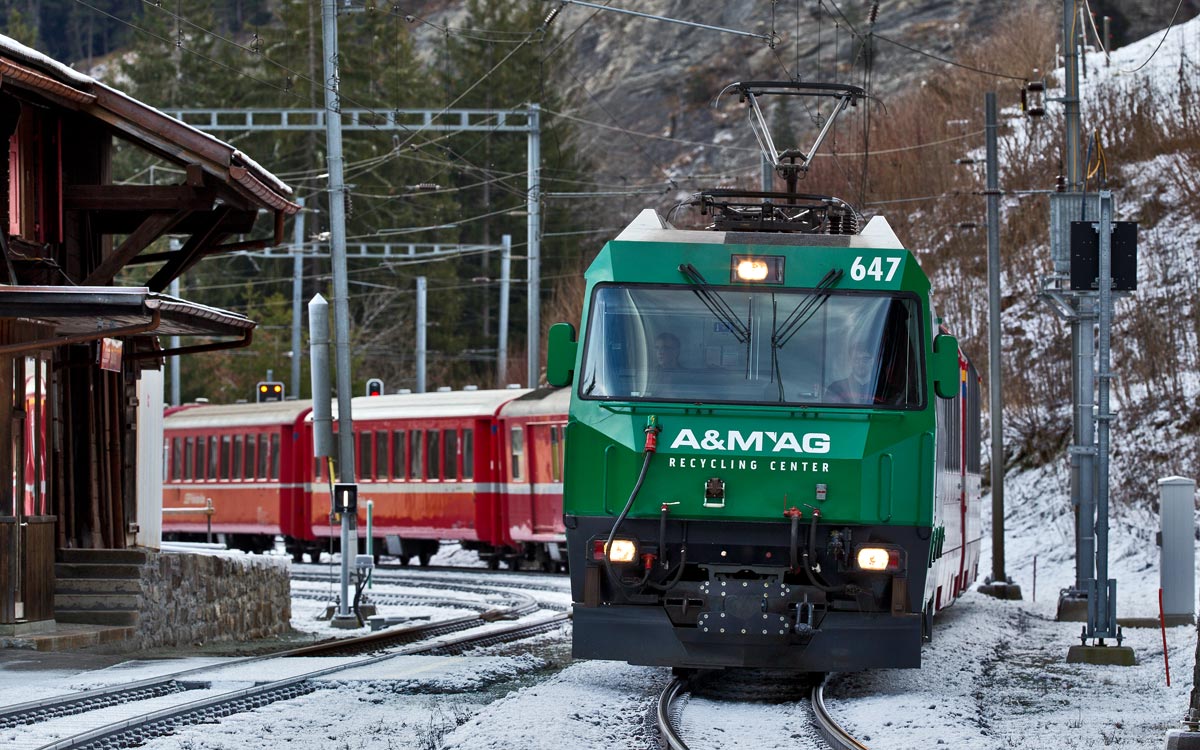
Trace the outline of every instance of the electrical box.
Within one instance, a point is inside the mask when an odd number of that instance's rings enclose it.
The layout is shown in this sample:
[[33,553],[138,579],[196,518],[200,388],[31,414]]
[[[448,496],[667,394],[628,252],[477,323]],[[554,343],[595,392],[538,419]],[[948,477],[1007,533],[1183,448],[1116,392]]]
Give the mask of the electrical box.
[[[1098,289],[1099,266],[1099,235],[1097,230],[1098,222],[1086,221],[1071,221],[1070,226],[1070,287],[1072,291],[1090,291]],[[1137,222],[1113,222],[1111,245],[1111,271],[1114,291],[1134,291],[1137,284]]]

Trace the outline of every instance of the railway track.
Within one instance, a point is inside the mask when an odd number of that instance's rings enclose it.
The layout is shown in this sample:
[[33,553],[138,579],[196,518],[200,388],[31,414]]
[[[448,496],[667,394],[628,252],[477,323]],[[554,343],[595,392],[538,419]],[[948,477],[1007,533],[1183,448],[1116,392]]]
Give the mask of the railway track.
[[[684,707],[691,694],[691,688],[687,678],[677,677],[672,679],[660,694],[655,709],[656,723],[662,747],[666,750],[699,750],[689,745],[682,730]],[[868,746],[856,738],[838,724],[829,713],[824,701],[824,682],[812,687],[808,698],[811,710],[810,721],[815,732],[834,750],[867,750]]]
[[[566,612],[552,612],[548,617],[501,627],[496,622],[530,616],[543,608],[531,597],[516,593],[503,607],[489,606],[475,615],[404,627],[392,628],[356,637],[327,641],[276,653],[238,659],[216,665],[198,667],[132,683],[34,701],[0,709],[0,730],[26,726],[142,702],[155,709],[90,726],[43,746],[37,750],[97,750],[133,746],[153,737],[165,735],[182,725],[216,721],[225,716],[320,690],[317,679],[343,671],[369,666],[401,655],[453,655],[475,648],[516,641],[560,628],[570,618]],[[212,689],[217,674],[253,663],[298,657],[362,655],[372,655],[233,690]],[[87,724],[84,715],[73,723]],[[204,696],[187,702],[192,695]],[[483,632],[467,632],[486,627]]]

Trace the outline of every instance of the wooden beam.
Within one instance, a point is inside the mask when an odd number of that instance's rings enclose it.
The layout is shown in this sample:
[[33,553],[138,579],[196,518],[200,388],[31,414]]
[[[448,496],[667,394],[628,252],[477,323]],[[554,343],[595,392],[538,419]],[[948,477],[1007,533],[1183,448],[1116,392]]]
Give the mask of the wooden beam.
[[146,285],[152,292],[162,292],[171,282],[204,257],[206,250],[226,236],[229,232],[220,228],[226,218],[233,210],[230,206],[222,206],[213,211],[211,221],[206,228],[193,234],[187,241],[182,248],[174,253],[174,257],[170,260],[148,281]]
[[156,212],[149,215],[135,231],[131,234],[87,276],[82,285],[89,286],[105,286],[110,284],[117,273],[142,250],[184,218],[190,211],[182,210],[173,213],[165,212]]
[[194,187],[199,188],[204,186],[204,173],[202,165],[195,163],[190,163],[186,165],[186,177],[185,184]]
[[216,190],[195,187],[191,185],[70,185],[64,186],[64,210],[118,211],[207,210],[211,208],[216,196]]

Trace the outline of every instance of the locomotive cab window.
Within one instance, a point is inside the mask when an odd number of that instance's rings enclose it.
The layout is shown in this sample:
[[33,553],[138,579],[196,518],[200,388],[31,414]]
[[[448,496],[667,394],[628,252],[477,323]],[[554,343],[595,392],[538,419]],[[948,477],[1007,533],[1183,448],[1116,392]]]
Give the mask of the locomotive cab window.
[[918,299],[914,295],[837,291],[719,288],[705,290],[720,297],[733,315],[716,314],[695,289],[684,285],[597,285],[591,303],[579,389],[581,398],[686,402],[819,405],[897,409],[920,409],[925,400],[922,316]]

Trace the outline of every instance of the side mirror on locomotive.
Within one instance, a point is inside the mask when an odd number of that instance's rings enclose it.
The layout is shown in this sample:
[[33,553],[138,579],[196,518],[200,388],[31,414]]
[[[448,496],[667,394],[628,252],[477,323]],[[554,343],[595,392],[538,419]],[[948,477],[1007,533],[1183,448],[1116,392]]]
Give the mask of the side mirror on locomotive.
[[256,387],[256,402],[270,402],[283,401],[285,393],[284,384],[279,381],[260,381]]

